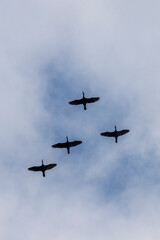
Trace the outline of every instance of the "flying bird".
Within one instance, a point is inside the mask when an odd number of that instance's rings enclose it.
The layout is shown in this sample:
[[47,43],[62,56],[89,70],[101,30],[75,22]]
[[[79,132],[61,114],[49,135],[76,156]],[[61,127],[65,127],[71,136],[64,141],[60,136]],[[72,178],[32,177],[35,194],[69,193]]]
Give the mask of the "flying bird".
[[84,92],[82,92],[83,94],[83,98],[82,98],[78,100],[70,101],[69,104],[74,105],[78,105],[83,104],[84,108],[84,110],[87,110],[86,105],[88,103],[93,103],[99,100],[101,98],[97,97],[86,98]]
[[107,137],[114,137],[115,139],[116,144],[118,141],[118,137],[123,135],[129,132],[130,131],[126,129],[119,131],[118,132],[116,126],[115,125],[115,131],[113,132],[104,132],[99,135],[101,135]]
[[54,148],[67,148],[68,155],[70,152],[70,148],[78,145],[82,143],[82,141],[74,141],[70,142],[68,141],[68,137],[66,137],[67,141],[64,143],[58,143],[51,146]]
[[42,161],[42,165],[40,166],[35,166],[28,168],[28,170],[33,171],[42,171],[43,175],[44,178],[45,176],[45,171],[48,170],[49,170],[57,166],[57,164],[53,163],[55,164],[44,165],[43,163],[43,159]]

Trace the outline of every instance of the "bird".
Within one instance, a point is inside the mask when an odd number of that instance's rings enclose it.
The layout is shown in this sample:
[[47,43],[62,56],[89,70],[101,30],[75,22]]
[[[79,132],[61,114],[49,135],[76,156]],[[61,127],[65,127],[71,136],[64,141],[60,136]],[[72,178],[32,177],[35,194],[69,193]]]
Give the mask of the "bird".
[[83,96],[84,97],[78,100],[70,101],[69,104],[74,105],[78,105],[83,104],[84,108],[84,110],[87,110],[86,105],[88,103],[92,103],[97,101],[101,98],[100,97],[96,97],[86,98],[84,92],[82,91]]
[[115,141],[117,144],[118,140],[118,137],[123,135],[129,132],[129,131],[130,130],[126,129],[119,131],[117,131],[117,127],[115,125],[115,131],[113,132],[104,132],[99,135],[101,135],[107,137],[115,137]]
[[82,143],[82,141],[74,141],[70,142],[68,141],[68,137],[66,137],[67,141],[64,143],[58,143],[51,146],[54,148],[67,148],[68,155],[69,153],[70,155],[70,148],[78,145]]
[[30,171],[42,171],[43,175],[44,178],[45,176],[45,171],[48,170],[49,170],[57,166],[57,164],[56,163],[45,165],[44,164],[42,159],[42,165],[40,166],[34,166],[27,169]]

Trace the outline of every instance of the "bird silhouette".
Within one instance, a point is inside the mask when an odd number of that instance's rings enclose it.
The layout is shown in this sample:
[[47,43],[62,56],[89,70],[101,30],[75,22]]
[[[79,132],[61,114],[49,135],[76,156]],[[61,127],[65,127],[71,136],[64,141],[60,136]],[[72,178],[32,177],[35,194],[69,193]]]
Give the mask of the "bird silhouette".
[[69,104],[74,105],[78,105],[83,104],[84,108],[84,110],[87,110],[86,105],[86,104],[91,103],[93,103],[99,100],[101,98],[97,97],[86,98],[84,92],[82,92],[83,96],[84,97],[78,100],[70,101]]
[[44,178],[45,176],[45,171],[48,170],[49,170],[57,166],[57,164],[53,163],[55,164],[44,165],[43,163],[43,159],[42,161],[42,165],[40,166],[35,166],[28,168],[28,170],[33,171],[42,171],[43,175]]
[[113,132],[104,132],[99,135],[101,135],[107,137],[114,137],[115,139],[116,144],[118,141],[118,137],[123,135],[129,132],[130,131],[126,129],[119,131],[118,132],[116,126],[115,125],[115,131]]
[[70,148],[78,145],[82,143],[82,141],[74,141],[70,142],[68,141],[68,137],[66,137],[67,141],[64,143],[58,143],[51,146],[54,148],[67,148],[68,155],[70,152]]

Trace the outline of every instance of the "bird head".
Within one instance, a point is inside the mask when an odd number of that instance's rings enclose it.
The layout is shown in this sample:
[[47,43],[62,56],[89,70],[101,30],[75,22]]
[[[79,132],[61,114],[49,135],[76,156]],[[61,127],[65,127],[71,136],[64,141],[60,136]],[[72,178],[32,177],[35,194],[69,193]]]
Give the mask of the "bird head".
[[84,99],[85,96],[84,91],[82,91],[83,97]]
[[117,129],[116,124],[115,126],[115,132]]
[[66,136],[67,141],[68,143],[68,136]]

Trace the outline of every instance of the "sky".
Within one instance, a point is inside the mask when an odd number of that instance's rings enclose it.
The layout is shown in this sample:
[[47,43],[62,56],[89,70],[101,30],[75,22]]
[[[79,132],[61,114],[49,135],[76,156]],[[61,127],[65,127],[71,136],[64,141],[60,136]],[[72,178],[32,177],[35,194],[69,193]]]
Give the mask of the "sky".
[[[57,240],[104,240],[108,239],[113,240],[158,240],[160,236],[159,224],[160,220],[160,138],[159,129],[160,115],[159,111],[160,101],[159,89],[160,85],[160,39],[159,24],[160,20],[159,11],[160,3],[156,0],[151,1],[101,0],[83,0],[79,1],[71,0],[40,0],[16,1],[0,0],[0,107],[1,111],[0,124],[0,151],[1,155],[0,168],[0,240],[49,240],[53,238]],[[87,111],[83,111],[83,106],[70,106],[68,102],[82,97],[82,90],[87,97],[100,97],[100,101],[87,105]],[[81,140],[83,144],[71,149],[70,156],[65,149],[56,149],[50,148],[54,143],[66,141],[66,135],[71,140]],[[115,123],[118,130],[125,129],[130,129],[129,133],[119,139],[118,145],[114,143],[114,139],[100,136],[101,132],[114,130]],[[55,168],[47,172],[44,179],[41,173],[29,172],[27,168],[41,164],[42,158],[45,164],[58,163]]]

